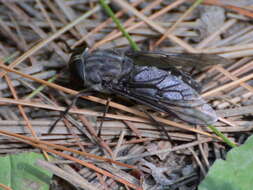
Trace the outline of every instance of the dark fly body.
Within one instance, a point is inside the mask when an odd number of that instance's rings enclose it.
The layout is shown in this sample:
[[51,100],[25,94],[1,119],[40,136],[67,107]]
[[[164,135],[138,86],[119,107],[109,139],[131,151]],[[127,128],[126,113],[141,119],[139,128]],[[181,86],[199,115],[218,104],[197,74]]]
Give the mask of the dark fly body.
[[[90,53],[86,50],[81,53],[79,52],[72,55],[69,66],[72,74],[86,88],[95,91],[106,93],[113,93],[128,98],[162,112],[169,113],[173,113],[179,118],[187,122],[194,124],[211,124],[217,121],[217,117],[215,112],[210,105],[205,102],[198,93],[200,85],[187,74],[173,66],[174,62],[178,64],[182,61],[181,65],[194,62],[201,62],[210,60],[218,63],[224,61],[222,57],[202,54],[171,54],[164,52],[130,52],[124,53],[114,50],[98,50]],[[167,62],[167,67],[165,66]]]

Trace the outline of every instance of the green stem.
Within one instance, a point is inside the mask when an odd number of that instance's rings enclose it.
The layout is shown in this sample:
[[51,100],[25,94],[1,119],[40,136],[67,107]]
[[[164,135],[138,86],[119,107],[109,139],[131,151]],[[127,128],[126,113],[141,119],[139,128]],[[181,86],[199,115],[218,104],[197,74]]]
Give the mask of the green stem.
[[106,12],[112,19],[118,28],[127,39],[129,42],[131,46],[134,50],[139,51],[140,49],[136,43],[132,39],[128,32],[126,31],[120,22],[115,15],[112,10],[104,0],[99,0],[99,1],[101,5],[105,10]]
[[[40,86],[33,91],[28,95],[24,98],[26,99],[30,99],[36,95],[40,92],[46,87],[48,87],[46,85],[42,85]],[[52,82],[57,79],[57,75],[56,75],[52,77],[46,82]]]
[[207,126],[215,133],[215,134],[221,138],[222,138],[222,139],[225,143],[231,147],[237,147],[237,145],[235,143],[231,141],[224,135],[214,126],[210,125]]

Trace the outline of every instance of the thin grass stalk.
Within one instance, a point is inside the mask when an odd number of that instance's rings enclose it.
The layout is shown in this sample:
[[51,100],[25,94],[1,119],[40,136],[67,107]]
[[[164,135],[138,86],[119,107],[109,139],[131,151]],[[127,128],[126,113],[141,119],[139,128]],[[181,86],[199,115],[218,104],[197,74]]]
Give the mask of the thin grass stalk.
[[[40,92],[46,87],[48,86],[45,85],[40,85],[40,86],[25,97],[25,99],[30,99],[34,97],[35,96]],[[58,75],[56,75],[52,77],[48,80],[46,81],[51,83],[57,79]]]
[[129,41],[130,45],[134,50],[139,51],[140,49],[137,44],[136,44],[134,40],[132,40],[131,36],[129,34],[125,29],[119,20],[115,15],[111,8],[108,5],[104,0],[99,0],[99,1],[101,5],[105,10],[106,12],[112,19],[118,28],[127,39]]
[[237,147],[237,145],[231,141],[222,133],[214,126],[212,125],[208,125],[208,126],[215,134],[221,138],[222,138],[223,141],[228,145],[233,148],[236,147]]

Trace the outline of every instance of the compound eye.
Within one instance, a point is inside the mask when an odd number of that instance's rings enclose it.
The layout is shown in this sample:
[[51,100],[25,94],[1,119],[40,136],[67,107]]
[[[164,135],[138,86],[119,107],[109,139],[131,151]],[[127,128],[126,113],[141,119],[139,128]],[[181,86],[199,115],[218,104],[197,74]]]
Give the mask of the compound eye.
[[75,60],[69,64],[69,68],[70,72],[73,77],[78,79],[82,81],[86,80],[85,79],[84,74],[85,71],[84,64],[81,59],[77,59]]

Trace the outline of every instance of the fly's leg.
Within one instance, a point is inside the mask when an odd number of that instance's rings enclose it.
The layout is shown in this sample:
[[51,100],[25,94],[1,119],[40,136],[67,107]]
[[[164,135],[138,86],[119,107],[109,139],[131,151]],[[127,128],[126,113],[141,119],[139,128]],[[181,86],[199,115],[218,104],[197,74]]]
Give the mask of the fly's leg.
[[109,104],[111,100],[112,99],[108,98],[105,106],[106,106],[105,110],[103,114],[102,118],[98,131],[98,137],[101,137],[101,133],[103,124],[105,117],[108,112],[109,108]]
[[71,53],[73,51],[69,45],[66,41],[60,38],[60,39],[57,40],[58,42],[63,43],[67,51],[67,53]]
[[150,114],[145,110],[144,109],[144,113],[148,116],[150,120],[156,124],[164,133],[168,139],[171,143],[172,145],[173,143],[173,142],[171,138],[168,134],[164,126],[160,123]]
[[189,72],[192,76],[193,74],[197,69],[196,68],[196,67],[195,65],[194,68],[193,66]]
[[70,105],[68,105],[66,109],[62,112],[61,112],[60,116],[53,124],[50,128],[49,127],[48,133],[51,133],[59,121],[63,118],[64,118],[71,108],[75,105],[77,100],[82,96],[88,96],[92,94],[93,92],[89,90],[85,90],[81,91],[77,94],[75,95],[73,100],[72,101]]
[[78,46],[72,49],[66,41],[62,39],[58,39],[57,41],[64,44],[67,51],[67,53],[82,53],[88,46],[86,42],[85,42],[82,44],[81,44]]

